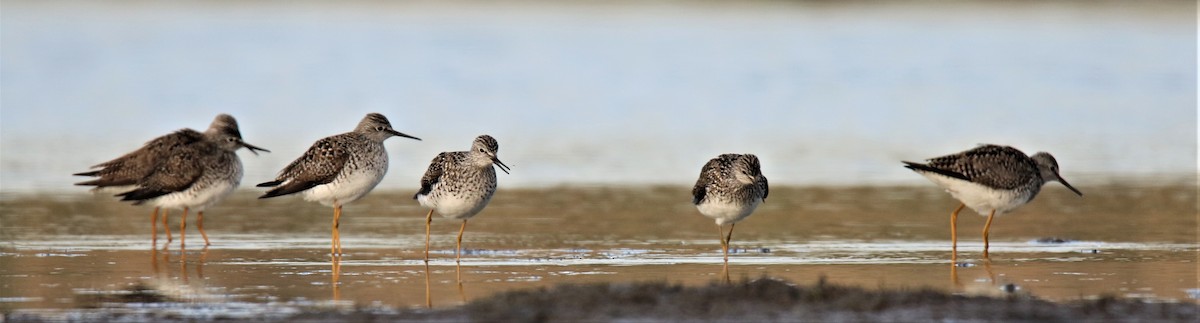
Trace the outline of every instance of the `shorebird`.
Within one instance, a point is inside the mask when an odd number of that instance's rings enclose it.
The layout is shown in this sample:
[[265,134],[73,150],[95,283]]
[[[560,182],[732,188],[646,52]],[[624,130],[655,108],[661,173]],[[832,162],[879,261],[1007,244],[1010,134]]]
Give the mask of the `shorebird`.
[[1058,181],[1079,196],[1084,195],[1061,177],[1056,159],[1048,153],[1041,151],[1030,157],[1013,147],[985,144],[973,149],[950,155],[928,159],[926,164],[904,161],[906,167],[924,176],[948,192],[962,203],[951,213],[952,258],[956,259],[957,232],[956,225],[958,213],[965,207],[969,207],[981,215],[987,214],[988,218],[982,232],[984,243],[984,256],[987,257],[989,232],[994,216],[1012,211],[1029,202],[1037,195],[1044,184],[1051,181]]
[[497,188],[497,180],[493,164],[508,175],[510,168],[498,159],[498,142],[490,135],[481,135],[474,139],[470,151],[442,152],[433,159],[421,180],[421,189],[413,196],[422,206],[430,208],[426,220],[426,242],[425,261],[429,260],[429,240],[432,215],[435,211],[444,217],[463,220],[458,236],[455,253],[456,261],[460,261],[461,241],[468,219],[476,215],[487,205]]
[[[759,204],[764,203],[769,191],[767,178],[762,174],[759,160],[754,154],[724,154],[712,159],[705,164],[692,191],[694,204],[703,215],[715,219],[726,264],[727,263],[729,246],[735,224],[749,216]],[[731,224],[727,235],[722,231],[725,223]]]
[[78,185],[120,189],[124,192],[116,195],[123,201],[133,201],[134,206],[149,202],[156,206],[151,216],[155,242],[157,233],[155,225],[160,209],[162,209],[163,223],[169,242],[171,238],[167,222],[167,208],[182,208],[184,212],[181,222],[181,247],[185,242],[186,217],[190,209],[197,210],[197,224],[207,246],[210,242],[203,228],[203,210],[229,195],[240,183],[243,173],[243,166],[235,151],[244,147],[257,155],[257,151],[269,151],[243,142],[236,120],[231,115],[221,114],[215,118],[208,129],[203,133],[190,129],[184,129],[153,139],[139,149],[107,162],[92,166],[100,169],[73,175],[100,177],[94,180],[76,183]]
[[365,116],[353,131],[324,138],[315,142],[304,154],[280,171],[275,180],[258,184],[257,187],[276,187],[258,198],[262,199],[302,192],[305,200],[318,202],[334,208],[331,249],[332,254],[342,254],[338,230],[342,206],[366,195],[381,181],[388,169],[388,158],[383,142],[393,136],[397,136],[419,140],[421,139],[394,130],[386,117],[377,113],[370,113]]

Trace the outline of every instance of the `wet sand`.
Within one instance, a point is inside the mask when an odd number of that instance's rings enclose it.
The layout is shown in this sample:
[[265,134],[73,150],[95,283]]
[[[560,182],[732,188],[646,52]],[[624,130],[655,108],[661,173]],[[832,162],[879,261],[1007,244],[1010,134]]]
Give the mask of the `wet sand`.
[[[861,315],[889,315],[922,309],[961,308],[948,313],[991,313],[966,304],[1010,304],[1003,308],[1076,315],[1104,304],[1120,304],[1104,314],[1164,318],[1195,307],[1173,307],[1160,315],[1155,306],[1136,303],[1195,304],[1200,293],[1196,273],[1196,188],[1180,186],[1084,186],[1085,199],[1050,186],[1030,205],[993,223],[991,258],[980,257],[982,216],[960,217],[960,266],[949,265],[948,212],[957,204],[934,187],[777,188],[763,207],[735,229],[729,269],[722,268],[714,224],[689,205],[686,188],[664,187],[618,188],[607,187],[500,190],[491,206],[468,224],[462,265],[453,263],[454,236],[460,223],[434,218],[433,262],[423,264],[424,214],[406,192],[378,192],[346,208],[341,233],[347,254],[334,267],[328,254],[331,209],[296,199],[258,201],[251,192],[242,192],[207,212],[205,227],[214,244],[206,249],[190,218],[185,249],[178,244],[178,211],[170,218],[175,240],[168,244],[161,232],[157,246],[150,245],[149,209],[119,204],[108,197],[83,194],[0,195],[0,309],[10,319],[92,315],[96,318],[210,319],[218,317],[265,320],[379,317],[401,319],[481,318],[506,302],[569,301],[562,293],[591,295],[570,302],[599,303],[594,319],[611,319],[614,312],[629,318],[672,318],[678,307],[698,300],[693,292],[718,301],[727,288],[777,288],[738,284],[728,287],[721,281],[785,281],[807,289],[823,278],[830,285],[887,299],[929,298],[915,303],[881,301],[884,307]],[[811,311],[831,314],[818,318],[836,320],[857,310],[840,305],[860,296],[826,303],[783,302],[768,312],[784,317],[808,317]],[[620,301],[612,286],[647,291],[680,291],[645,309]],[[724,312],[679,311],[679,318],[740,317],[737,305]],[[546,318],[566,320],[577,318],[554,310],[555,306],[539,303]],[[527,312],[493,312],[501,318],[526,319]],[[1101,305],[1076,305],[1089,300]]]

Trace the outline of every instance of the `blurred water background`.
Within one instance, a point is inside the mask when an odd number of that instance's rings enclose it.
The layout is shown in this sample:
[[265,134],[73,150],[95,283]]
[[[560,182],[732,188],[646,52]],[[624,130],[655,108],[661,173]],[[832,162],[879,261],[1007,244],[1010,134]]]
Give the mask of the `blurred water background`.
[[487,133],[500,139],[502,159],[515,169],[500,180],[506,188],[564,184],[691,184],[702,163],[721,152],[752,152],[760,156],[773,185],[929,184],[898,164],[954,152],[982,143],[1011,144],[1030,153],[1043,150],[1056,154],[1067,179],[1082,185],[1141,179],[1194,182],[1197,165],[1196,3],[1188,1],[1134,2],[1051,1],[1047,2],[722,2],[682,1],[557,3],[551,2],[384,2],[4,1],[0,23],[0,192],[71,191],[72,174],[131,150],[154,137],[184,127],[203,129],[218,112],[238,117],[246,141],[273,150],[260,156],[241,153],[247,169],[243,185],[264,181],[322,137],[351,130],[367,111],[385,113],[397,129],[425,140],[390,139],[391,171],[380,187],[414,189],[429,160],[439,151],[466,149],[474,136]]

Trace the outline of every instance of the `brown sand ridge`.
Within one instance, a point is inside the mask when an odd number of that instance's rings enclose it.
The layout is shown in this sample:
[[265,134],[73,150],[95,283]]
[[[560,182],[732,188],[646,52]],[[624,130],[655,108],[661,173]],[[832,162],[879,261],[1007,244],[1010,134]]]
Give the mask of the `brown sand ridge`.
[[1053,303],[1026,296],[1014,295],[1001,298],[953,295],[930,289],[908,290],[868,290],[825,283],[823,279],[807,287],[768,277],[729,284],[717,283],[694,287],[658,282],[626,283],[566,284],[551,287],[506,292],[472,302],[460,307],[428,311],[412,311],[390,314],[365,313],[308,313],[292,317],[289,321],[365,320],[519,322],[602,321],[625,320],[674,321],[710,320],[725,321],[810,321],[833,322],[887,321],[906,322],[943,320],[1049,322],[1107,321],[1165,321],[1196,322],[1200,317],[1200,306],[1194,304],[1152,303],[1108,297],[1065,303]]

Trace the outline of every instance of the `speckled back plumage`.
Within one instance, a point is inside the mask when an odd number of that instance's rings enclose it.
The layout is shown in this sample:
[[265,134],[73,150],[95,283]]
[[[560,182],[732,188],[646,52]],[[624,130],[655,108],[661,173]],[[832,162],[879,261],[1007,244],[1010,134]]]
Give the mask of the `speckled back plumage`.
[[702,214],[717,219],[718,224],[736,222],[748,216],[769,194],[769,187],[767,179],[762,173],[760,163],[757,157],[751,154],[722,154],[706,163],[703,167],[699,177],[692,190],[693,198],[693,204],[699,208]]
[[[693,188],[693,204],[700,204],[711,198],[741,201],[757,198],[765,200],[769,193],[769,188],[767,178],[761,174],[761,167],[757,157],[750,154],[743,155],[739,154],[722,154],[706,163],[703,167],[699,178]],[[749,185],[738,182],[734,176],[734,171],[740,171],[751,175],[756,179],[754,183]],[[734,162],[740,158],[744,158],[747,162],[739,164]]]
[[91,167],[101,169],[73,174],[79,176],[93,176],[98,178],[90,181],[80,182],[74,185],[104,187],[134,185],[151,174],[158,166],[172,156],[173,152],[204,139],[203,134],[191,129],[182,129],[175,132],[155,138],[134,151],[112,160]]
[[1019,150],[1008,146],[990,145],[982,145],[975,148],[955,154],[928,159],[928,164],[906,163],[908,168],[916,170],[933,172],[998,189],[1015,189],[1032,185],[1040,186],[1044,180],[1040,175],[1037,164],[1028,156]]

